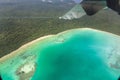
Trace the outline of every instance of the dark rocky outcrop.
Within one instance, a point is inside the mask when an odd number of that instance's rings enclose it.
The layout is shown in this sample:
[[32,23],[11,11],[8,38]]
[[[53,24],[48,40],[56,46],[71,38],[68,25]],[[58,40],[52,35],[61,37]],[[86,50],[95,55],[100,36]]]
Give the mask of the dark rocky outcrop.
[[0,80],[2,80],[1,74],[0,76]]
[[120,77],[117,79],[120,80]]

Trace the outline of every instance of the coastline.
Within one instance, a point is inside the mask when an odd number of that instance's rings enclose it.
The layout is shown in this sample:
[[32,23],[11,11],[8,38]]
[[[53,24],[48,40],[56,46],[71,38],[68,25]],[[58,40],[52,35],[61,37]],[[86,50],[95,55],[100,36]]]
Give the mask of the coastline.
[[[96,29],[88,28],[75,28],[77,29],[72,29],[64,31],[61,32],[54,35],[48,35],[38,38],[23,45],[9,54],[6,55],[1,58],[0,59],[0,64],[4,62],[1,61],[3,61],[10,58],[20,54],[20,52],[29,47],[33,44],[39,42],[37,41],[41,41],[47,38],[49,38],[53,36],[57,36],[56,37],[67,32],[69,33],[79,31],[86,31],[86,30],[90,31],[88,30],[98,32],[102,32],[108,35],[117,36],[115,37],[120,37],[120,36],[115,34],[104,31],[100,31]],[[20,51],[19,52],[19,53],[16,52]],[[17,54],[16,55],[16,53],[17,53]]]
[[[20,54],[16,52],[21,51],[24,49],[37,42],[45,39],[53,36],[54,35],[46,35],[48,36],[44,36],[34,40],[23,45],[9,54],[6,55],[1,58],[0,59],[0,63],[3,63],[1,62],[12,57],[16,55],[19,55]],[[16,53],[17,53],[18,54],[16,54]]]

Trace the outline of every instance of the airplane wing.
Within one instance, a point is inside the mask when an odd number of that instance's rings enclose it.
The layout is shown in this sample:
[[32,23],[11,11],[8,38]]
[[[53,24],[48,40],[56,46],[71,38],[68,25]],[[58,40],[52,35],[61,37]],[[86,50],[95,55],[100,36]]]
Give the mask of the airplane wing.
[[120,2],[119,0],[106,0],[107,4],[108,7],[117,12],[120,14],[120,6],[119,2]]
[[80,3],[85,11],[87,15],[93,15],[99,11],[100,10],[106,7],[106,1],[97,1],[93,0],[95,1],[89,1],[91,0],[87,1],[89,0],[84,0],[84,1]]
[[85,15],[86,15],[86,14],[90,16],[95,14],[102,9],[105,9],[106,7],[111,9],[119,13],[120,15],[120,9],[119,0],[81,0],[79,4],[81,5],[77,6],[79,5],[73,7],[70,11],[69,11],[63,16],[59,18],[62,19],[67,19],[72,20],[70,19],[80,18]]
[[120,15],[120,3],[119,5],[120,1],[120,0],[84,0],[79,4],[81,4],[87,15],[93,15],[99,11],[100,10],[106,7],[107,7],[119,13]]

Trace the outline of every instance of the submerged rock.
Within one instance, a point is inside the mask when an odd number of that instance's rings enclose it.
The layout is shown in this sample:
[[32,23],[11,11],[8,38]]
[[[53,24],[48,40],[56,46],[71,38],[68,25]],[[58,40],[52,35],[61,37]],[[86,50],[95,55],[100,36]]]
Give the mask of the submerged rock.
[[0,75],[0,80],[2,80],[1,76]]
[[40,38],[25,45],[8,55],[0,59],[0,74],[3,80],[119,80],[120,72],[120,44],[119,46],[120,41],[120,37],[116,35],[109,33],[92,29],[82,28],[84,29],[74,29],[63,32],[56,35],[49,36],[42,38]]

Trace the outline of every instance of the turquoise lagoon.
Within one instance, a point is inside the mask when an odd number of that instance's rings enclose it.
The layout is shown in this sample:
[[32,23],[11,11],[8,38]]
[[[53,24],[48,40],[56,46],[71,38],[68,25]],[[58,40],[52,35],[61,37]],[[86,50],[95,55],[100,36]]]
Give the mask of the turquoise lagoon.
[[39,39],[29,43],[23,46],[17,50],[4,57],[0,59],[0,74],[3,80],[53,80],[118,80],[118,79],[120,75],[120,47],[119,42],[120,44],[120,37],[116,35],[109,33],[92,29],[84,28],[82,29],[74,29],[63,32],[56,35],[49,36],[43,39]]

